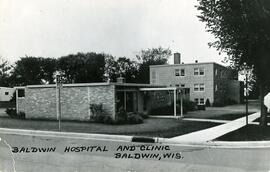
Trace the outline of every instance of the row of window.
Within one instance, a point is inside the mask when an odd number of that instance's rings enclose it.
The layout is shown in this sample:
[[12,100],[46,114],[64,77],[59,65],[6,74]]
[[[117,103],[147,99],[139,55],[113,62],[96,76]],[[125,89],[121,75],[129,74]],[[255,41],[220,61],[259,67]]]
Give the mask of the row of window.
[[205,91],[205,84],[201,83],[199,84],[194,84],[194,92]]
[[204,105],[205,103],[205,102],[204,98],[195,98],[194,101],[197,105]]
[[[205,84],[203,83],[198,83],[193,85],[195,86],[193,87],[194,89],[193,88],[194,92],[201,92],[205,91]],[[185,84],[175,84],[175,87],[178,87],[185,88]],[[217,87],[216,88],[217,90]]]
[[[205,75],[205,73],[204,68],[194,68],[194,75],[198,75],[197,76],[201,75]],[[185,76],[185,69],[175,69],[175,76]]]

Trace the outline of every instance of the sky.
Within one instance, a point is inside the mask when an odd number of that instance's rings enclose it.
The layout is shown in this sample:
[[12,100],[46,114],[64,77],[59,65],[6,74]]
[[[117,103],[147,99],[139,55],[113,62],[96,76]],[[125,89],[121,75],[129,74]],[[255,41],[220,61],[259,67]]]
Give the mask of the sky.
[[[195,7],[197,0],[22,0],[0,0],[0,56],[12,62],[14,62],[23,56],[59,57],[80,52],[89,52],[106,53],[118,57],[124,57],[133,58],[143,49],[160,47],[169,48],[174,52],[180,52],[182,62],[189,63],[193,63],[196,59],[200,62],[216,62],[220,63],[224,59],[225,55],[221,55],[213,48],[208,48],[208,42],[212,42],[214,39],[212,35],[205,31],[205,23],[200,22],[197,16],[199,13]],[[172,57],[168,62],[172,64]]]

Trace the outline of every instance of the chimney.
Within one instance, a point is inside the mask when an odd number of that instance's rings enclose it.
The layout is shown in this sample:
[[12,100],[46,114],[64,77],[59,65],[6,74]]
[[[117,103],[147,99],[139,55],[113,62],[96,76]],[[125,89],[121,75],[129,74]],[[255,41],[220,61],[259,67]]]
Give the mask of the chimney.
[[117,78],[117,83],[125,83],[125,78],[121,76]]
[[181,62],[181,54],[179,53],[174,53],[174,64],[180,64]]

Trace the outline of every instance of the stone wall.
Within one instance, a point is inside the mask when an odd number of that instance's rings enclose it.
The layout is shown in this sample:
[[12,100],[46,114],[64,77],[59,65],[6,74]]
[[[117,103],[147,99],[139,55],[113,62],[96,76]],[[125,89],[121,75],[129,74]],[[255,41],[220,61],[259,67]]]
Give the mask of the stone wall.
[[[90,119],[91,112],[90,111],[90,104],[97,104],[102,103],[105,111],[115,117],[115,85],[98,85],[96,86],[71,86],[65,87],[61,89],[61,110],[62,114],[61,118],[65,120],[77,120],[86,121]],[[27,87],[25,93],[25,108],[23,108],[21,98],[18,102],[19,107],[18,108],[19,111],[24,111],[26,114],[26,118],[54,119],[58,119],[57,114],[58,107],[56,102],[58,101],[58,93],[55,87],[36,87],[32,88]]]

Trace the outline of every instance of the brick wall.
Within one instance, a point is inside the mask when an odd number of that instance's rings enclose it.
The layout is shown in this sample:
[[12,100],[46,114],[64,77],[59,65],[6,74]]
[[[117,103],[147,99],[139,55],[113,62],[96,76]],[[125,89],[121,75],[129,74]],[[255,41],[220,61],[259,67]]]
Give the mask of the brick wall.
[[223,102],[229,99],[234,100],[237,102],[240,102],[240,84],[238,80],[237,79],[237,73],[236,73],[232,70],[222,66],[215,64],[214,67],[214,101],[217,102]]
[[[175,86],[176,84],[180,85],[184,83],[186,88],[190,88],[190,99],[192,102],[196,98],[200,98],[209,99],[211,103],[214,101],[214,96],[213,91],[214,87],[213,74],[213,63],[197,63],[199,64],[193,63],[195,64],[189,64],[169,65],[165,65],[151,66],[150,69],[150,78],[151,84],[165,85],[170,86]],[[198,92],[194,91],[194,84],[199,84],[204,82],[205,86],[205,90],[202,92]],[[205,74],[201,76],[194,75],[194,68],[204,68],[204,70]],[[175,69],[185,69],[185,76],[175,76]],[[153,83],[152,76],[154,72],[156,75],[155,83]]]
[[[83,87],[73,86],[65,87],[61,89],[61,103],[62,119],[71,120],[79,120],[86,121],[90,119],[91,114],[89,108],[91,104],[95,104],[102,103],[104,110],[110,114],[114,117],[115,115],[115,85],[103,85],[101,86],[81,86]],[[57,119],[57,107],[56,103],[58,100],[58,94],[55,87],[51,87],[45,88],[36,87],[34,88],[26,88],[25,95],[25,109],[21,106],[24,102],[21,100],[18,101],[18,110],[26,112],[26,118],[36,118]]]

